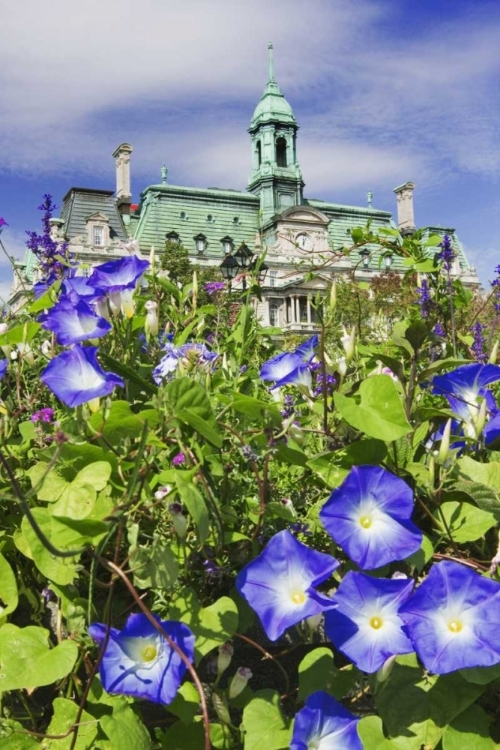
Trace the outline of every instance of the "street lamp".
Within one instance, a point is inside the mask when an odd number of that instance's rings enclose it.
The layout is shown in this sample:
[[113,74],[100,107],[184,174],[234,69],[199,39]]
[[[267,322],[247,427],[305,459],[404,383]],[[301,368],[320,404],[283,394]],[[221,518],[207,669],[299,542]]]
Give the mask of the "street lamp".
[[244,270],[250,266],[252,258],[254,254],[248,247],[246,244],[242,244],[238,249],[233,255],[239,267]]
[[392,253],[386,253],[384,257],[384,262],[386,270],[389,271],[392,265],[393,257]]
[[233,255],[227,254],[219,267],[223,276],[229,283],[229,289],[231,286],[231,282],[237,274],[239,269],[239,266]]

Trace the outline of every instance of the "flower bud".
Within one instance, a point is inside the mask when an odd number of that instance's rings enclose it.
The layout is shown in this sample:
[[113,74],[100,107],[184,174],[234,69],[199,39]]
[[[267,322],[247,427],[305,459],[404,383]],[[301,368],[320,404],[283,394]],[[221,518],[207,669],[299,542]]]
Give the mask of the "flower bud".
[[172,489],[170,485],[165,485],[157,490],[154,494],[154,496],[156,500],[160,501],[170,493]]
[[475,431],[478,438],[482,433],[486,423],[487,413],[487,404],[486,399],[483,399],[480,406],[479,410],[475,419]]
[[17,348],[18,352],[23,360],[27,362],[32,367],[35,363],[33,352],[30,345],[26,343],[21,342],[17,344]]
[[240,667],[235,674],[232,679],[229,688],[229,698],[232,699],[236,698],[245,688],[248,682],[252,678],[252,673],[250,669],[245,667]]
[[497,340],[494,345],[491,352],[489,359],[489,363],[492,364],[496,364],[498,356],[499,345],[499,341]]
[[91,412],[94,413],[98,411],[100,407],[100,398],[98,397],[87,402],[87,404]]
[[169,513],[171,514],[172,522],[175,531],[181,540],[186,537],[187,533],[188,520],[187,519],[182,512],[182,506],[178,503],[171,503],[168,507]]
[[153,275],[155,272],[156,261],[155,248],[153,244],[151,247],[149,261],[150,259],[150,270]]
[[132,318],[134,314],[135,310],[135,303],[133,297],[134,289],[124,289],[119,293],[120,299],[120,308],[123,315],[128,319]]
[[346,354],[346,362],[349,363],[352,359],[354,355],[355,347],[355,343],[356,329],[354,325],[349,334],[344,326],[343,329],[343,335],[341,338],[341,342],[343,346],[344,350]]
[[378,683],[382,683],[386,682],[389,677],[391,673],[397,656],[393,655],[388,657],[380,669],[376,672],[376,679]]
[[[9,345],[2,345],[1,348],[6,358],[10,358],[12,349],[13,348]],[[8,325],[5,323],[0,323],[0,335],[1,335],[5,334],[8,330]]]
[[145,303],[146,316],[145,325],[145,331],[147,339],[158,334],[159,324],[157,310],[158,305],[155,301],[149,300]]
[[431,487],[433,487],[435,482],[435,461],[434,456],[430,456],[428,470],[429,468],[429,483]]
[[233,645],[229,642],[227,642],[218,647],[217,668],[217,679],[219,680],[222,675],[229,666],[231,662],[234,652]]
[[347,361],[345,357],[341,357],[337,359],[337,368],[341,377],[345,377],[348,368]]
[[445,426],[438,455],[439,464],[444,465],[448,457],[450,444],[450,439],[452,420],[453,419],[449,418]]
[[50,341],[48,340],[44,340],[41,346],[41,352],[45,357],[50,358],[51,358],[52,354],[52,346]]
[[333,313],[336,307],[337,301],[337,284],[336,279],[334,279],[331,286],[330,293],[330,298],[329,302],[330,312]]
[[318,614],[314,615],[307,618],[306,619],[306,623],[308,627],[311,631],[315,631],[319,626],[321,623],[323,616],[322,612]]

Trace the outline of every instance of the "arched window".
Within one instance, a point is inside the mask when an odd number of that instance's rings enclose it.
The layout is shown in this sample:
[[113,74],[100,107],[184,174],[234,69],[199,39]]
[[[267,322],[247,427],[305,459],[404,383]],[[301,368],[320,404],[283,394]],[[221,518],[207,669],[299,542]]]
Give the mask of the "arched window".
[[257,166],[260,168],[262,161],[262,151],[261,142],[259,139],[256,144],[257,158]]
[[287,143],[285,137],[279,137],[276,141],[276,162],[278,167],[287,167]]
[[228,236],[225,236],[221,241],[223,251],[225,255],[229,254],[233,251],[234,245],[232,238]]

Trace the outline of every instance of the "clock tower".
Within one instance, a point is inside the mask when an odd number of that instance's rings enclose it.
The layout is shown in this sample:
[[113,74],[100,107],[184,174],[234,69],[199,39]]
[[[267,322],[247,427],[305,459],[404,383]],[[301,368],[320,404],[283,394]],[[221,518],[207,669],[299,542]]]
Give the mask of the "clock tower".
[[296,143],[298,126],[291,107],[283,95],[276,81],[274,71],[273,44],[268,44],[268,80],[263,94],[254,112],[249,129],[252,149],[252,170],[247,189],[260,197],[261,224],[265,224],[274,216],[294,206],[301,204],[304,184],[297,158]]

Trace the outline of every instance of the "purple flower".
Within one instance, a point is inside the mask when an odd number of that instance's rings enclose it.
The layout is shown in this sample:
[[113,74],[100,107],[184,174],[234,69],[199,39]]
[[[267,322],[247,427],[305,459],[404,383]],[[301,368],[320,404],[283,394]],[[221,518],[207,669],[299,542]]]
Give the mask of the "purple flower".
[[175,468],[176,467],[185,463],[185,454],[182,452],[178,452],[172,459],[172,464]]
[[123,387],[125,382],[116,374],[103,371],[97,360],[97,347],[83,347],[76,345],[70,349],[63,352],[49,362],[40,377],[47,387],[66,405],[70,407],[75,407],[87,402],[109,395],[117,386]]
[[452,410],[463,422],[466,437],[476,438],[476,424],[479,414],[481,401],[485,399],[487,410],[487,423],[484,432],[485,438],[489,443],[496,438],[496,431],[500,432],[500,422],[497,426],[499,411],[492,393],[486,386],[500,379],[500,365],[474,363],[461,366],[450,372],[433,378],[433,393],[446,396]]
[[46,407],[34,413],[31,417],[31,421],[34,423],[41,422],[48,423],[52,422],[54,415],[54,410],[50,407]]
[[217,282],[213,281],[215,282],[209,282],[204,285],[204,290],[210,295],[212,295],[223,290],[225,286],[224,282]]
[[0,381],[4,377],[7,370],[8,364],[8,360],[4,359],[0,360]]
[[62,292],[66,295],[77,295],[78,298],[88,303],[92,302],[105,296],[104,290],[88,285],[89,278],[82,276],[72,276],[67,278],[63,281],[62,288]]
[[190,342],[181,346],[175,346],[171,342],[167,342],[163,348],[167,353],[160,361],[156,368],[153,371],[153,379],[160,386],[164,379],[176,371],[179,365],[188,370],[200,368],[211,369],[218,356],[218,354],[209,350],[204,344]]
[[427,280],[424,278],[421,282],[421,286],[416,288],[416,292],[419,296],[417,303],[420,305],[421,315],[424,319],[428,317],[432,308],[432,302],[429,289]]
[[445,234],[442,241],[439,246],[441,248],[441,252],[437,254],[436,258],[441,262],[446,271],[450,272],[454,259],[455,261],[456,255],[452,247],[450,235]]
[[[121,631],[110,627],[109,637],[99,669],[102,685],[107,692],[120,694],[149,700],[156,703],[169,704],[175,697],[187,667],[178,654],[158,632],[144,614],[131,614]],[[169,621],[161,621],[159,617],[154,617],[168,635],[192,662],[194,657],[194,645],[195,639],[189,628],[184,623]],[[105,624],[95,623],[90,625],[88,631],[91,637],[100,645],[104,642],[107,630]]]
[[45,194],[43,202],[37,209],[44,212],[42,220],[43,230],[43,235],[33,231],[27,231],[28,239],[26,243],[27,247],[34,253],[39,262],[44,279],[48,283],[52,283],[56,278],[60,278],[66,274],[70,267],[70,258],[66,257],[66,262],[61,262],[60,258],[65,256],[67,251],[67,243],[61,242],[53,239],[51,235],[51,228],[50,221],[57,206],[53,203],[51,194]]
[[426,669],[436,674],[444,674],[464,668],[491,666],[500,663],[500,584],[479,575],[469,568],[453,561],[446,560],[432,566],[428,576],[399,610],[399,615],[404,622],[415,650]]
[[294,724],[290,750],[352,750],[362,750],[363,746],[357,734],[357,727],[358,719],[326,692],[318,691],[307,698],[304,708],[296,714]]
[[414,650],[412,644],[403,630],[403,623],[398,614],[398,608],[410,597],[413,587],[413,581],[406,579],[378,579],[362,573],[350,571],[346,574],[333,598],[336,608],[325,613],[325,632],[336,647],[343,653],[362,671],[372,673],[378,671],[390,656],[409,653]]
[[444,328],[440,322],[438,321],[434,327],[433,329],[433,333],[437,336],[441,337],[445,337],[446,336],[446,332]]
[[305,545],[301,543],[286,529],[272,537],[263,551],[237,575],[236,588],[258,615],[269,640],[276,641],[286,629],[313,615],[318,614],[333,606],[330,598],[316,591],[315,587],[327,579],[339,564],[337,560],[329,555],[311,550]]
[[95,267],[87,282],[89,286],[103,290],[108,294],[112,294],[128,289],[134,289],[139,279],[149,266],[149,261],[139,259],[136,255],[132,255],[107,262]]
[[58,343],[62,345],[69,345],[88,340],[102,337],[108,333],[112,327],[108,321],[101,317],[97,316],[85,301],[80,300],[74,304],[68,297],[64,297],[46,313],[41,314],[38,319],[42,324],[43,328],[54,332]]
[[497,312],[500,312],[500,265],[495,268],[496,277],[491,283],[493,290],[494,307]]
[[477,321],[470,329],[473,334],[473,343],[471,349],[475,359],[484,364],[488,358],[485,352],[485,339],[483,333],[484,330],[486,330],[486,326]]
[[382,468],[373,466],[355,466],[340,486],[334,490],[320,512],[319,516],[327,531],[334,540],[360,568],[368,570],[377,568],[396,560],[402,560],[414,553],[421,547],[422,533],[410,520],[413,510],[413,492],[404,481]]
[[315,334],[296,348],[295,353],[297,355],[305,362],[310,362],[315,355],[315,351],[317,347],[319,342],[319,338],[317,334]]

